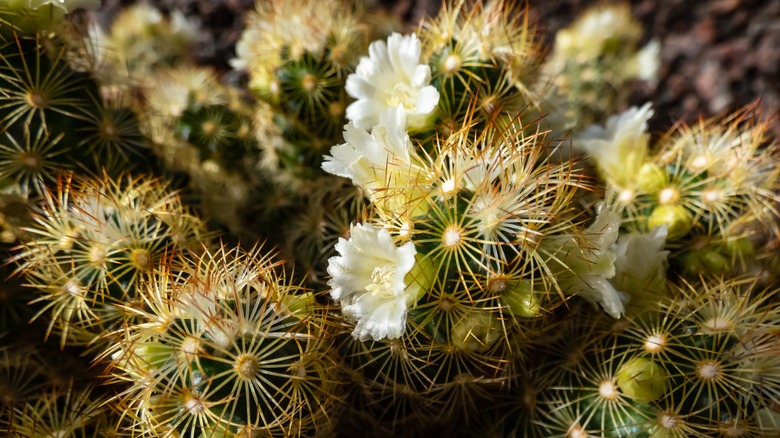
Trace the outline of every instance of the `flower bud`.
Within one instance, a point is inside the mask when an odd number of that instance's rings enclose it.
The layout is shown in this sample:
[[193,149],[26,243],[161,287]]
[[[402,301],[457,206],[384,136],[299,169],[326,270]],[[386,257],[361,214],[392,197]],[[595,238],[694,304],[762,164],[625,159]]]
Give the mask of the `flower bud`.
[[648,228],[652,229],[666,225],[668,230],[667,241],[673,241],[679,239],[688,233],[693,228],[693,221],[689,212],[682,205],[659,205],[652,212],[648,219]]
[[617,384],[623,394],[627,397],[639,402],[651,402],[659,399],[665,394],[667,375],[666,371],[654,362],[648,359],[640,357],[636,357],[623,364],[617,372]]
[[507,307],[514,316],[527,318],[538,317],[541,313],[542,309],[537,303],[533,294],[533,289],[530,282],[518,282],[518,283],[507,287],[502,293],[501,300],[502,304]]
[[642,165],[638,172],[636,179],[637,186],[642,190],[649,193],[654,193],[663,189],[669,182],[668,174],[661,167],[654,163],[649,162]]
[[294,295],[292,294],[287,294],[282,297],[282,301],[283,305],[289,312],[297,317],[302,319],[312,314],[316,304],[316,299],[313,292],[306,292],[306,293]]
[[487,311],[478,311],[474,313],[465,315],[453,326],[451,337],[451,341],[455,347],[466,352],[476,352],[481,353],[486,351],[500,338],[500,323]]

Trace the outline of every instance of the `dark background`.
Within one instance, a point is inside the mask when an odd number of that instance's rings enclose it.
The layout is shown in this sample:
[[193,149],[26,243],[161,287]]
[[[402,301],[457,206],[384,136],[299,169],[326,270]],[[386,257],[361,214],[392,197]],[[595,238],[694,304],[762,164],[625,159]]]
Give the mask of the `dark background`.
[[[655,90],[639,86],[632,91],[631,104],[641,104],[649,100],[653,102],[655,114],[649,127],[656,133],[667,129],[680,119],[691,124],[700,118],[730,112],[758,99],[762,118],[780,119],[780,0],[631,0],[633,15],[644,24],[644,41],[657,37],[661,42],[661,66],[659,81]],[[234,46],[241,34],[244,12],[253,8],[254,0],[149,0],[152,4],[165,11],[175,8],[182,10],[186,15],[199,17],[203,31],[197,53],[198,61],[225,71],[229,69],[227,61],[234,56]],[[590,6],[600,2],[581,0],[528,0],[529,8],[545,42],[550,44],[557,30],[571,23],[574,18]],[[411,28],[424,16],[436,13],[441,0],[376,0],[378,5],[402,16]],[[104,0],[103,14],[108,20],[119,7],[135,2],[130,0]],[[780,129],[776,123],[773,133],[780,137]]]

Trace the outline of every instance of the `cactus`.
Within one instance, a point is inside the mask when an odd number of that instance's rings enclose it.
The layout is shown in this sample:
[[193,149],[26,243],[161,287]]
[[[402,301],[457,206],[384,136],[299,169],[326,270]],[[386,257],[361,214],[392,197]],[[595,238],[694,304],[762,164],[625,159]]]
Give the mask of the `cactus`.
[[[444,11],[420,40],[414,35],[393,34],[385,42],[374,42],[356,72],[346,80],[358,100],[347,109],[346,143],[334,146],[322,166],[327,172],[347,177],[367,194],[375,211],[368,221],[351,227],[349,239],[340,239],[328,268],[332,297],[342,305],[342,314],[354,322],[353,338],[372,343],[362,346],[347,338],[343,347],[346,363],[364,376],[361,383],[379,418],[397,427],[408,421],[428,428],[461,412],[473,412],[480,397],[513,378],[513,359],[523,353],[529,330],[576,294],[618,317],[624,312],[624,297],[608,281],[614,274],[615,254],[610,248],[617,238],[619,218],[612,212],[581,214],[573,208],[575,202],[587,203],[588,178],[570,161],[558,161],[555,145],[541,132],[530,131],[519,116],[501,117],[500,113],[515,114],[509,101],[520,98],[527,106],[529,88],[517,80],[535,64],[524,59],[534,52],[528,24],[514,17],[506,3],[497,2],[470,10]],[[458,45],[458,37],[474,44],[481,61],[464,61],[462,76],[433,71],[444,52]],[[495,114],[486,114],[484,106],[457,104],[472,88],[483,94],[493,70],[508,81],[499,93]],[[472,34],[483,25],[516,30],[507,42],[503,32]],[[447,23],[463,32],[451,41],[439,41]],[[445,412],[441,419],[431,420],[431,412]],[[415,49],[423,61],[411,63]],[[479,64],[484,70],[467,71]],[[391,62],[402,55],[405,62]]]
[[592,123],[596,123],[615,111],[626,98],[626,82],[637,79],[653,83],[658,72],[660,45],[656,39],[639,50],[638,43],[642,36],[641,24],[631,17],[630,6],[626,3],[594,6],[586,11],[572,25],[556,33],[553,52],[542,68],[543,73],[552,81],[555,87],[544,87],[545,105],[562,114],[555,115],[556,122],[567,127],[584,127]]
[[528,8],[506,0],[453,0],[403,34],[401,23],[356,1],[256,2],[238,44],[232,72],[195,64],[192,53],[199,23],[176,10],[161,12],[145,3],[124,8],[107,27],[97,27],[92,14],[71,14],[94,1],[12,1],[0,5],[0,243],[0,377],[0,431],[11,436],[446,436],[599,437],[775,436],[780,432],[778,336],[778,173],[774,121],[752,106],[690,125],[678,124],[659,137],[647,130],[653,111],[650,104],[625,110],[628,82],[638,79],[655,86],[658,43],[639,48],[643,33],[626,4],[596,6],[557,34],[550,48]]
[[608,200],[626,219],[625,227],[644,233],[663,226],[666,230],[666,246],[671,252],[671,262],[674,267],[688,273],[707,272],[717,274],[730,271],[739,272],[755,250],[755,245],[766,238],[766,232],[772,232],[775,217],[773,205],[777,202],[777,167],[773,141],[768,135],[766,122],[759,122],[760,114],[753,113],[752,107],[747,107],[727,118],[702,121],[693,127],[681,126],[660,138],[654,152],[650,147],[645,123],[653,115],[648,104],[639,109],[634,108],[608,120],[606,128],[591,126],[578,139],[580,146],[595,158],[600,175],[605,180]]
[[178,196],[167,188],[161,181],[131,177],[116,181],[105,176],[99,179],[73,177],[60,179],[56,193],[47,192],[42,210],[34,216],[34,225],[27,230],[35,237],[23,243],[14,257],[18,265],[17,270],[38,293],[36,300],[45,303],[37,315],[46,312],[52,315],[49,330],[60,335],[62,343],[89,343],[123,322],[120,305],[137,300],[136,285],[139,274],[151,269],[163,254],[176,248],[194,248],[209,237],[199,219],[188,213]]
[[146,306],[133,310],[137,317],[123,332],[123,339],[108,350],[114,364],[112,378],[130,385],[120,397],[122,404],[132,409],[133,428],[144,433],[215,436],[248,434],[297,435],[326,430],[337,410],[335,404],[338,391],[337,369],[328,348],[329,323],[323,308],[317,305],[312,294],[288,282],[284,275],[275,270],[278,264],[258,248],[249,252],[221,247],[213,252],[187,256],[162,264],[146,278],[141,294]]

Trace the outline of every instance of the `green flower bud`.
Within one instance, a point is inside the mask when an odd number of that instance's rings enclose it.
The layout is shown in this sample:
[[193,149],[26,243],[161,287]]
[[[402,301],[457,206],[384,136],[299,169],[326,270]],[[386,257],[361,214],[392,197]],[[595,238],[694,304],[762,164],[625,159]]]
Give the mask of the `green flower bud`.
[[[542,309],[537,303],[534,296],[532,287],[530,282],[524,281],[506,287],[502,292],[501,301],[503,305],[507,307],[514,316],[527,318],[538,317],[541,313]],[[495,280],[496,283],[504,280]]]
[[654,362],[648,359],[639,357],[630,360],[621,366],[617,373],[617,384],[623,394],[632,399],[639,402],[651,402],[657,400],[665,394],[666,388],[667,374],[665,370]]
[[653,163],[649,162],[642,165],[637,175],[636,180],[637,186],[642,190],[649,193],[654,193],[663,189],[669,182],[668,174],[661,167]]
[[290,294],[282,297],[282,302],[285,308],[292,314],[302,319],[312,314],[316,306],[316,299],[314,293],[310,292],[296,295]]
[[693,228],[693,221],[689,212],[682,205],[659,205],[652,212],[648,219],[648,228],[653,229],[661,226],[666,225],[668,230],[667,241],[673,241],[679,239],[687,234]]
[[405,284],[407,284],[410,300],[408,304],[412,305],[418,301],[432,288],[438,272],[438,268],[434,263],[431,258],[418,252],[415,257],[416,261],[413,267],[405,277]]
[[716,250],[712,248],[703,248],[693,252],[692,252],[686,257],[685,266],[686,270],[690,272],[698,272],[705,271],[713,273],[721,273],[730,269],[731,263],[726,257]]
[[739,239],[732,239],[726,242],[726,247],[730,254],[739,257],[743,257],[752,256],[755,252],[755,247],[754,242],[747,238],[741,238]]
[[484,311],[478,311],[470,315],[466,315],[455,324],[452,330],[451,340],[455,347],[466,352],[477,352],[481,353],[486,351],[499,339],[501,332],[501,325],[499,321],[494,318],[490,312]]

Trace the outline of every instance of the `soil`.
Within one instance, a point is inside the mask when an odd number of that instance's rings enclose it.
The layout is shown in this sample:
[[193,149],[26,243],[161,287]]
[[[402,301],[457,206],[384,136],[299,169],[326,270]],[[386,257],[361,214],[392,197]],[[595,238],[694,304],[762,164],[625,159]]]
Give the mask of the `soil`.
[[[700,118],[731,112],[757,100],[761,117],[778,119],[780,115],[780,0],[631,0],[632,14],[644,24],[645,40],[660,39],[662,64],[657,88],[635,86],[629,104],[636,105],[652,100],[656,115],[651,121],[651,130],[657,133],[667,129],[678,121],[693,123]],[[227,61],[234,56],[234,47],[243,27],[243,15],[254,6],[254,0],[151,0],[154,5],[166,12],[176,7],[188,16],[201,19],[202,38],[197,50],[198,61],[226,72],[229,68]],[[528,0],[529,8],[542,33],[542,38],[550,44],[557,30],[571,23],[574,18],[596,2],[584,0]],[[422,17],[436,13],[440,0],[376,0],[377,5],[400,15],[412,26]],[[110,17],[123,5],[132,4],[133,0],[104,0],[103,17]],[[780,124],[775,123],[775,133],[780,137]]]

